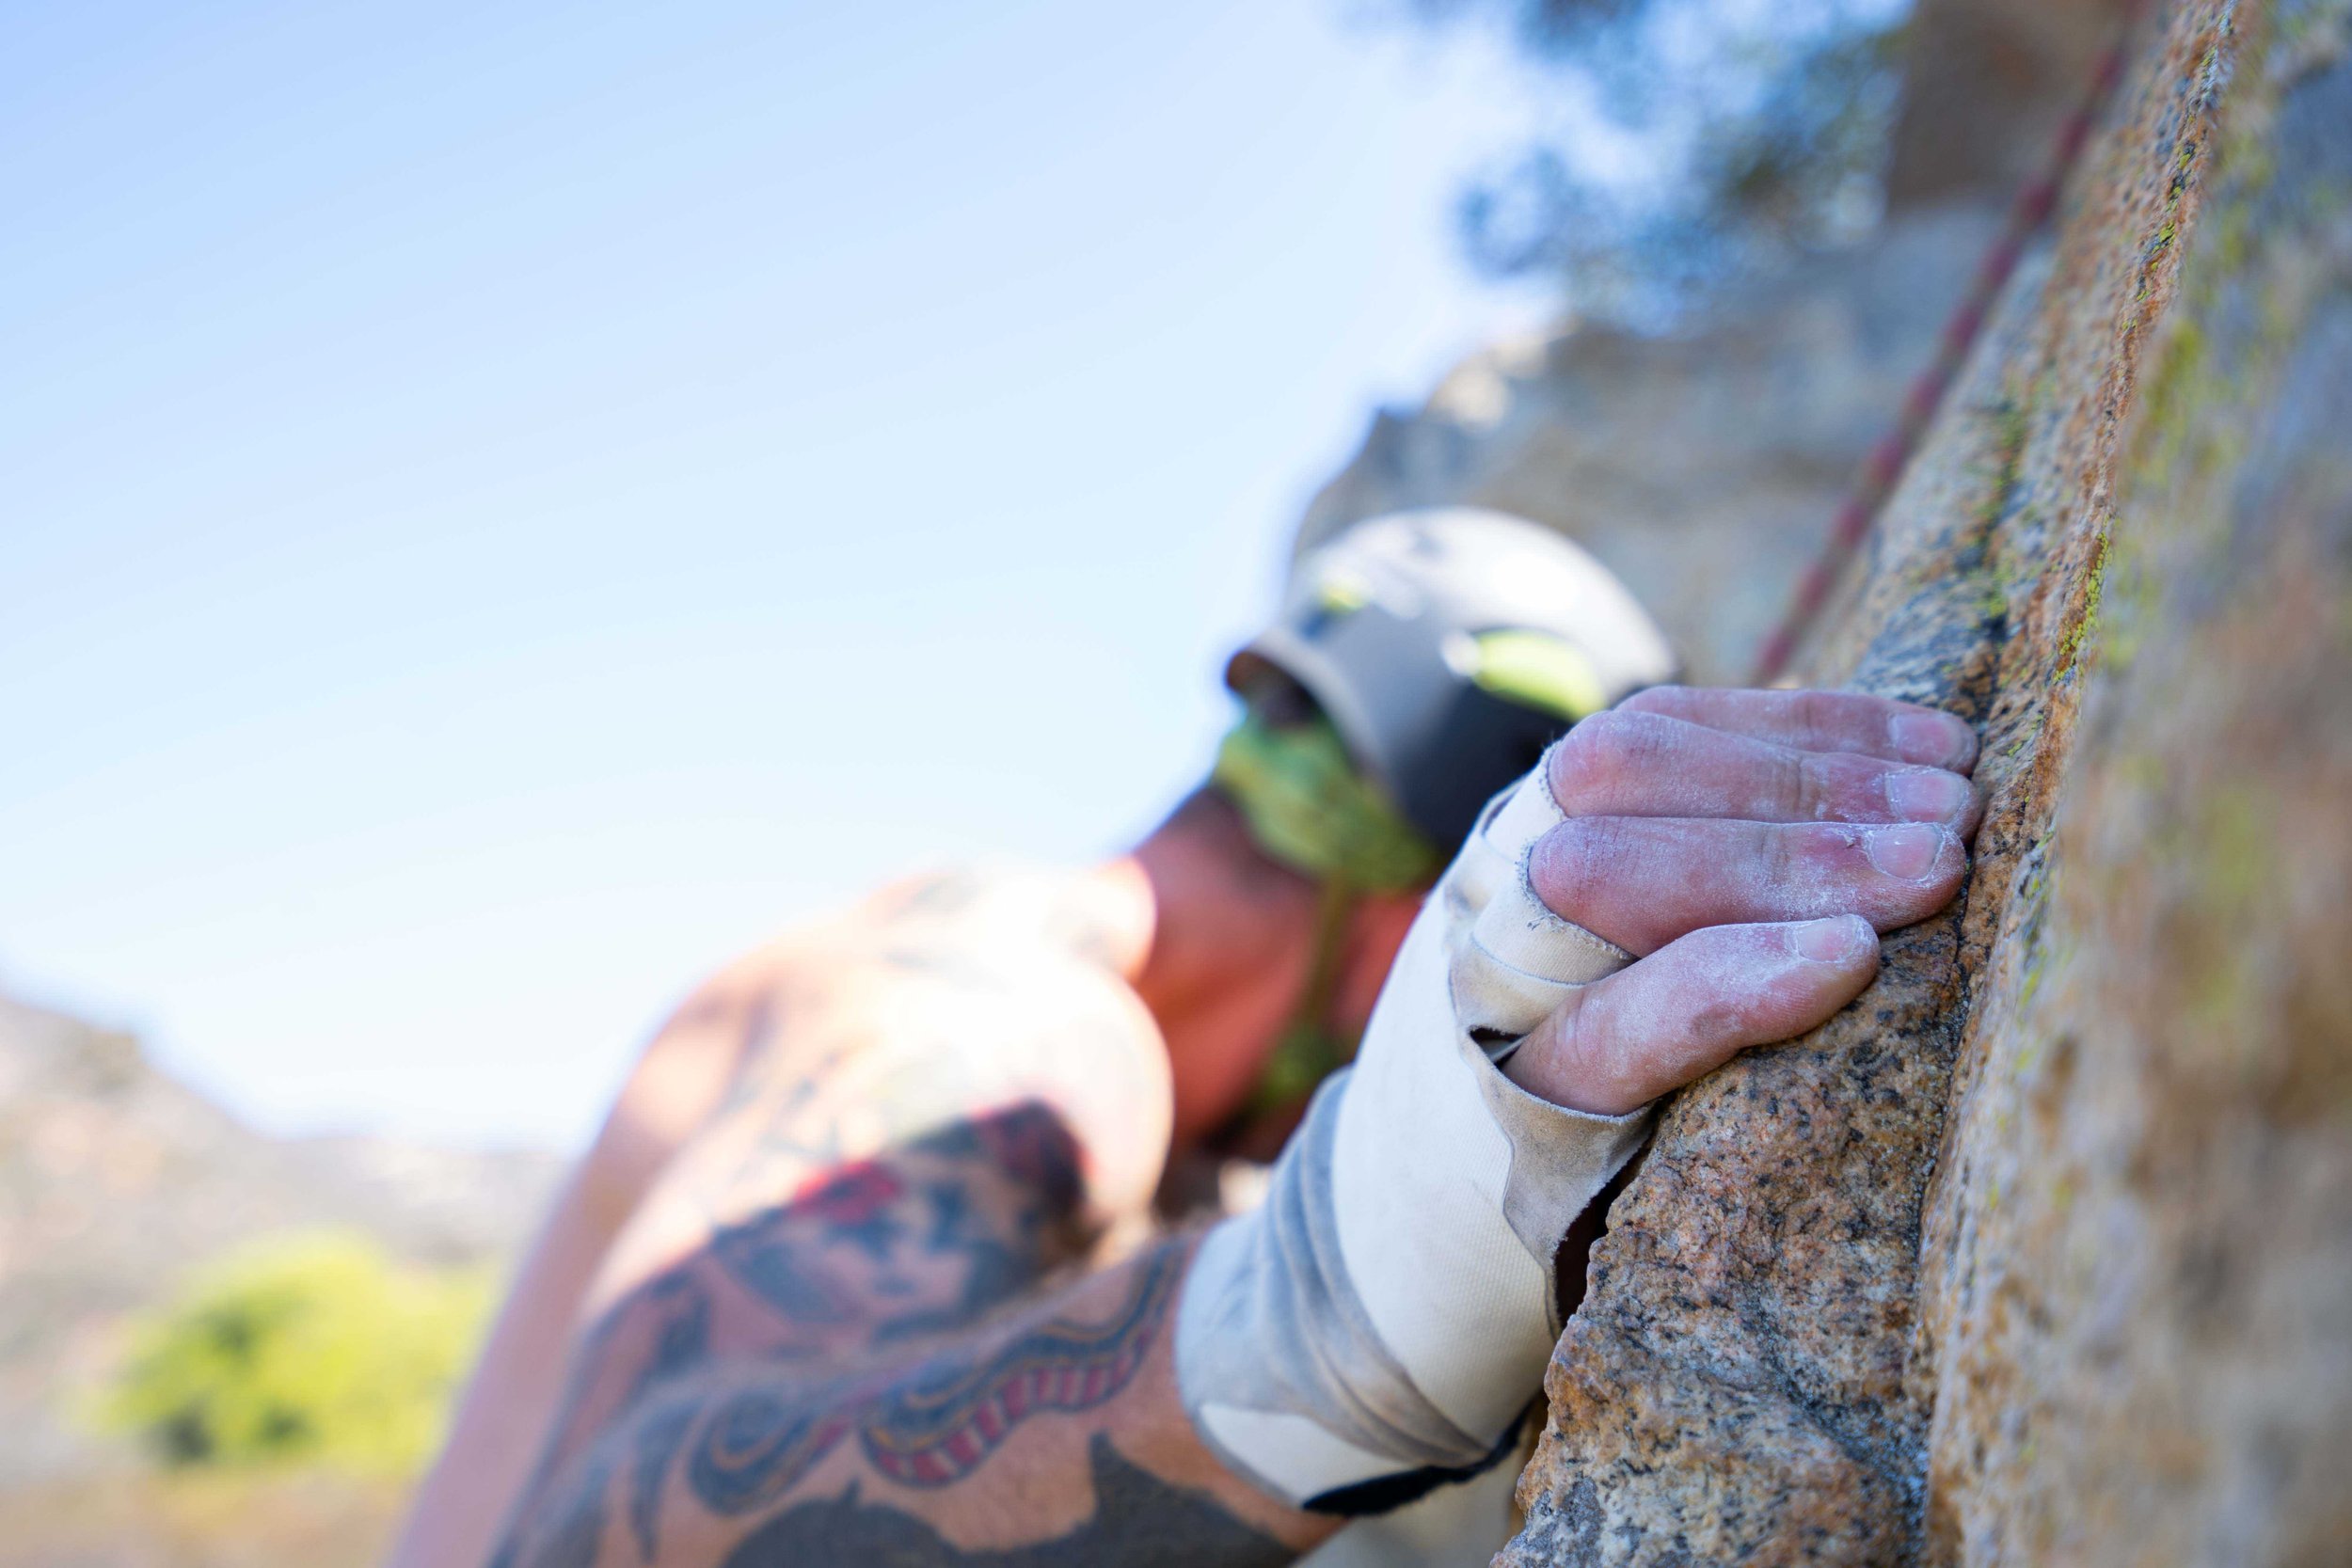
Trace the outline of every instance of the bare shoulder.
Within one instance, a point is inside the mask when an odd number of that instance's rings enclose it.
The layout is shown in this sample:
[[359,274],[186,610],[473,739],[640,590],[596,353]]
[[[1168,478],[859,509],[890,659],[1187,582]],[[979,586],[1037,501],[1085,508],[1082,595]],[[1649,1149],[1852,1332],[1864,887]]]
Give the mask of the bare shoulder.
[[989,861],[928,873],[892,883],[855,909],[851,921],[891,932],[907,942],[935,942],[954,945],[1029,944],[1117,972],[1140,946],[1145,934],[1136,928],[1137,917],[1097,875],[1088,871],[1009,861]]
[[960,973],[971,978],[1025,976],[1032,985],[1061,980],[1080,994],[1103,990],[1089,968],[1116,978],[1143,940],[1136,915],[1088,871],[998,860],[929,871],[894,881],[851,905],[793,926],[731,960],[704,980],[679,1007],[671,1025],[752,1021],[787,1005],[805,1014],[821,1002],[834,1005],[879,971]]
[[745,1050],[729,1092],[703,1129],[694,1164],[727,1161],[726,1210],[770,1199],[781,1174],[768,1154],[786,1147],[801,1172],[870,1155],[946,1124],[1029,1104],[1048,1111],[1085,1152],[1086,1209],[1100,1215],[1137,1206],[1155,1181],[1171,1116],[1166,1049],[1151,1014],[1107,957],[1120,938],[1114,911],[1084,875],[1012,864],[952,869],[892,885],[834,918],[793,932],[728,967],[706,990],[741,1021]]

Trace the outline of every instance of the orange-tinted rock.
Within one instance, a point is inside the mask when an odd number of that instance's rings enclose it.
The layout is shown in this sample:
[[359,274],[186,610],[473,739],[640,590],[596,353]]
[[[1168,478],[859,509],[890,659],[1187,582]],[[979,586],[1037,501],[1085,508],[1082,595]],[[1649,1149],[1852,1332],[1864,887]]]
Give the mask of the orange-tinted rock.
[[2348,0],[2264,8],[2180,0],[2144,22],[2125,86],[2069,190],[2054,248],[2023,269],[1808,657],[1810,676],[1937,703],[1981,723],[1990,807],[1963,908],[1889,941],[1883,980],[1805,1040],[1752,1054],[1677,1099],[1593,1255],[1589,1291],[1549,1370],[1550,1420],[1520,1491],[1530,1517],[1504,1563],[2322,1563],[2352,1552],[2352,12]]

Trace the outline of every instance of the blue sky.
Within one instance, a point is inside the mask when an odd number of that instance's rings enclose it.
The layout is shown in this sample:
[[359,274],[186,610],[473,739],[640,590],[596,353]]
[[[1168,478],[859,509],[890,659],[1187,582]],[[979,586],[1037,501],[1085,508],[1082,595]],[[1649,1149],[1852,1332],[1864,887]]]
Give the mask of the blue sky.
[[987,850],[1078,860],[1146,826],[1200,767],[1225,713],[1214,672],[1269,596],[1296,509],[1352,447],[1376,402],[1415,400],[1452,357],[1540,308],[1464,276],[1445,224],[1457,179],[1526,122],[1525,86],[1488,55],[1349,24],[1340,0],[1131,8],[1044,0],[1000,5],[9,6],[0,73],[0,986],[141,1029],[165,1062],[273,1130],[368,1127],[452,1139],[567,1143],[588,1128],[634,1043],[695,974],[779,926],[906,868]]

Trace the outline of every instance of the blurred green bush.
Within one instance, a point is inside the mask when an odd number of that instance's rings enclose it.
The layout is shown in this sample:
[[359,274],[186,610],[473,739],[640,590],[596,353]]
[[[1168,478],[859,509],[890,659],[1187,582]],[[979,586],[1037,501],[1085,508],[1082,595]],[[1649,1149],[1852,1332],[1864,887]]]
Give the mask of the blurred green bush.
[[97,1406],[102,1426],[137,1435],[170,1467],[311,1465],[359,1475],[407,1475],[421,1467],[437,1447],[450,1403],[485,1327],[495,1282],[490,1267],[434,1270],[403,1264],[364,1236],[336,1232],[280,1237],[231,1255],[190,1282],[181,1297],[135,1324],[128,1355]]

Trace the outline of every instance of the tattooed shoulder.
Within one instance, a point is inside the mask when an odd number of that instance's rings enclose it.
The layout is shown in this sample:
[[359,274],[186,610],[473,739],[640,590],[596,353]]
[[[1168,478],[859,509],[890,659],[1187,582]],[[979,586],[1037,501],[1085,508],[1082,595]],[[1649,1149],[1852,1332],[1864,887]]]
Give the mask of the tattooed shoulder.
[[1116,970],[1139,937],[1119,902],[1100,880],[1066,869],[1008,862],[996,862],[960,867],[909,880],[885,891],[864,907],[864,915],[884,927],[913,937],[952,932],[965,939],[1042,941],[1094,964]]

